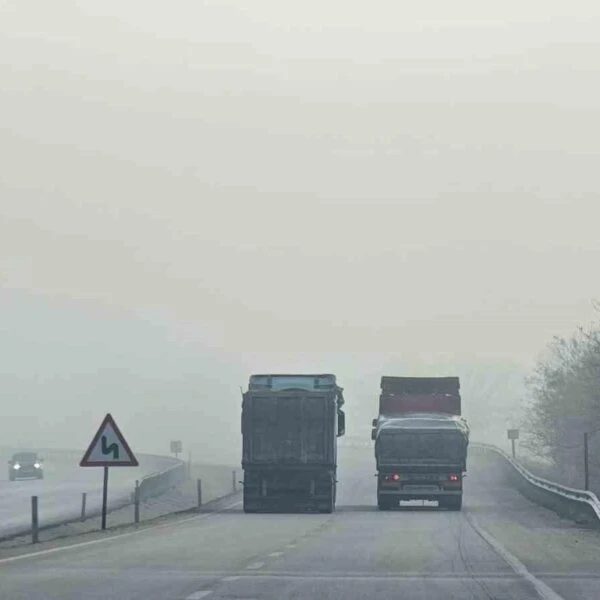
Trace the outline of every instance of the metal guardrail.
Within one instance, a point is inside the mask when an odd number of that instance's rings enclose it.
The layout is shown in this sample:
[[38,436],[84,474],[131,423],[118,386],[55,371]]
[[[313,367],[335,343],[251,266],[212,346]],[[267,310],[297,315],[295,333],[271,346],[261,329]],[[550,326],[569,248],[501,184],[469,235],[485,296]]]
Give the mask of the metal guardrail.
[[535,475],[528,470],[501,449],[490,444],[475,442],[470,443],[471,449],[492,453],[501,457],[513,469],[513,474],[518,475],[515,482],[522,492],[536,502],[545,506],[564,516],[580,521],[593,523],[600,527],[600,500],[593,492],[576,489],[561,485]]
[[163,471],[152,474],[145,477],[140,481],[139,488],[139,500],[143,501],[160,495],[184,481],[188,475],[186,465],[183,461],[179,461],[179,463]]
[[[145,476],[140,482],[139,489],[140,501],[160,495],[185,480],[187,476],[187,465],[182,460],[162,471]],[[81,515],[79,509],[73,510],[72,514],[48,517],[38,524],[39,531],[47,530],[96,517],[100,514],[101,508],[86,511],[82,509]],[[0,541],[3,541],[31,534],[32,528],[31,522],[9,528],[4,528],[0,536]],[[124,493],[120,496],[111,500],[109,512],[121,509],[134,503],[135,499],[135,490],[130,494]],[[81,456],[80,452],[54,450],[44,453],[50,457],[50,452],[59,453],[71,459],[77,459]],[[42,502],[44,498],[43,492],[39,497]]]

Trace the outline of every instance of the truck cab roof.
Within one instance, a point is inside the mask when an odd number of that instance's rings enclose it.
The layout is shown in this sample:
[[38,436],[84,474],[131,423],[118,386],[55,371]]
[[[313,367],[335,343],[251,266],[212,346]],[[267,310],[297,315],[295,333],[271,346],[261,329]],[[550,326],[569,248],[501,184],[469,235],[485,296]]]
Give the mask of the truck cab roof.
[[321,391],[338,389],[335,375],[331,374],[256,374],[250,376],[248,389],[252,391],[257,390],[275,390],[300,389],[310,391]]

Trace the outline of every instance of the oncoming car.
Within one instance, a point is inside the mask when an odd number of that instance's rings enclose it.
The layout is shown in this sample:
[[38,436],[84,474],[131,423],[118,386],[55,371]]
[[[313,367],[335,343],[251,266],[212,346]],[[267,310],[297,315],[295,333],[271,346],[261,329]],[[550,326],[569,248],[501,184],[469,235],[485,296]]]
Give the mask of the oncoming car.
[[9,480],[13,481],[17,479],[30,479],[28,478],[43,479],[44,473],[42,459],[34,452],[21,452],[13,455],[11,460],[8,461],[9,469]]

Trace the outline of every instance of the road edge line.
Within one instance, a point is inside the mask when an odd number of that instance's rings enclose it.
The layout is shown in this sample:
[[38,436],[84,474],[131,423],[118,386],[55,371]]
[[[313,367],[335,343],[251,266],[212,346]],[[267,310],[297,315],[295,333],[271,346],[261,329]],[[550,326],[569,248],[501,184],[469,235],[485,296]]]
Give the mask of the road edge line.
[[539,596],[543,600],[566,600],[560,595],[544,582],[533,575],[520,560],[501,544],[498,540],[485,530],[469,512],[463,511],[464,516],[476,532],[494,551],[498,553],[505,562],[514,570],[516,574],[528,581],[534,588]]

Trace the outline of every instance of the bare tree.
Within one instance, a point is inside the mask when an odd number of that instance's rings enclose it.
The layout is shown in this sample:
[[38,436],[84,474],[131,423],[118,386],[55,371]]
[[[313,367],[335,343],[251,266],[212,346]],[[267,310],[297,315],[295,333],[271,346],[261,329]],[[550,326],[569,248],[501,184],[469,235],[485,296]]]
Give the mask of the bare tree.
[[552,341],[527,381],[531,397],[528,409],[528,447],[537,454],[551,458],[567,484],[576,486],[581,484],[583,476],[583,442],[584,432],[590,434],[590,463],[595,481],[600,483],[598,465],[596,458],[600,446],[598,438],[591,435],[600,428],[600,329],[595,325],[586,329],[580,328],[569,338],[556,337]]

